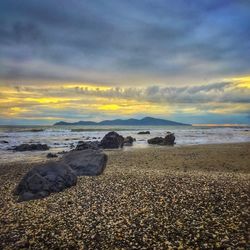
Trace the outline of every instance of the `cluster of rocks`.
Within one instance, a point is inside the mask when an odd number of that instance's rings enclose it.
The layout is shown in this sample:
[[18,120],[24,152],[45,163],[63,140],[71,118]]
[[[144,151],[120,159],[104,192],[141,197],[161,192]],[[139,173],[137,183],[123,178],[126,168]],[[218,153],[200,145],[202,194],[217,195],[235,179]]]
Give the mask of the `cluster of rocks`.
[[149,144],[164,145],[174,145],[175,143],[175,138],[174,133],[171,133],[169,131],[165,137],[157,137],[149,139],[148,142]]
[[[114,131],[113,131],[106,134],[101,141],[79,141],[76,147],[75,147],[73,143],[71,144],[70,148],[77,151],[80,150],[90,149],[94,150],[101,149],[112,149],[121,148],[124,146],[133,146],[133,142],[137,140],[131,136],[124,137],[116,132]],[[166,133],[168,134],[164,137],[156,137],[152,138],[147,141],[150,144],[163,145],[174,145],[175,143],[175,137],[173,133],[169,132]],[[41,143],[33,144],[22,144],[9,149],[11,150],[18,151],[24,151],[49,150],[49,146],[45,144],[39,144]],[[55,154],[49,153],[46,158],[53,158],[58,156]],[[140,131],[142,132],[138,132],[138,134],[150,134],[150,131]],[[6,141],[1,141],[1,143],[9,143]]]
[[77,145],[74,150],[74,151],[90,149],[96,150],[99,149],[112,149],[121,148],[124,146],[132,146],[134,141],[136,140],[136,139],[130,136],[124,137],[113,131],[106,134],[101,141],[79,141]]
[[[100,175],[105,169],[107,161],[107,155],[102,152],[101,149],[110,149],[121,148],[124,146],[132,146],[135,138],[128,136],[125,138],[116,132],[113,131],[106,134],[101,141],[79,141],[76,147],[69,152],[64,153],[61,159],[57,161],[51,161],[34,167],[25,175],[15,189],[14,193],[19,196],[19,201],[42,198],[54,192],[58,192],[76,184],[77,180],[77,176],[85,175],[90,176]],[[148,140],[148,144],[167,145],[174,145],[175,137],[173,133],[168,132],[165,137],[156,137]],[[21,144],[13,149],[17,151],[40,150],[47,150],[50,148],[45,144]],[[46,158],[54,158],[58,157],[57,154],[52,153],[48,153]],[[142,133],[149,133],[149,130]]]
[[99,150],[87,149],[85,150],[73,150],[67,153],[58,161],[50,161],[32,168],[21,180],[14,191],[14,194],[19,196],[18,201],[24,201],[33,199],[37,199],[45,197],[52,193],[61,191],[69,187],[76,185],[77,181],[77,176],[88,175],[94,176],[99,175],[103,172],[106,166],[107,160],[107,155]]
[[[124,137],[116,132],[112,131],[112,132],[107,133],[99,143],[99,141],[95,141],[89,142],[79,141],[77,146],[76,146],[75,150],[96,149],[100,148],[105,149],[110,149],[121,148],[124,146],[132,146],[134,141],[136,141],[136,139],[131,136]],[[174,133],[168,132],[167,131],[167,135],[164,137],[156,137],[152,138],[147,141],[149,144],[164,145],[174,145],[175,143],[175,138]],[[138,132],[138,134],[150,134],[150,131],[140,131],[142,132]]]

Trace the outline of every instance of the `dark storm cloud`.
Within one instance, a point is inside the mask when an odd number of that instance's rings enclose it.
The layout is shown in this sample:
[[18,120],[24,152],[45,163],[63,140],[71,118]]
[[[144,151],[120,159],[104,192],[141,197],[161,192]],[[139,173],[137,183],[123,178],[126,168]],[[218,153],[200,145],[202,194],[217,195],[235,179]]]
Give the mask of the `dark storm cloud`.
[[170,75],[179,75],[188,76],[220,76],[249,73],[250,63],[248,59],[250,52],[250,5],[248,1],[236,1],[230,0],[174,1],[152,0],[138,1],[126,0],[92,1],[66,0],[56,1],[50,0],[34,1],[3,0],[0,4],[0,56],[0,74],[2,78],[18,78],[99,81],[103,78],[113,82],[125,77],[133,74],[157,76],[166,78]]

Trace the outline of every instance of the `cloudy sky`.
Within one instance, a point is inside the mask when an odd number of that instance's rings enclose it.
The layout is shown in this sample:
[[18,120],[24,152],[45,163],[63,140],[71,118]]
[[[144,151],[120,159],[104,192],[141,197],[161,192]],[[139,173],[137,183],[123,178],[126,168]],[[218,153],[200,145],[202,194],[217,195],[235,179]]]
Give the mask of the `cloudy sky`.
[[188,123],[250,123],[250,0],[82,0],[24,0],[0,0],[0,124],[50,124],[60,120],[70,121],[87,120],[99,121],[105,119],[152,116]]

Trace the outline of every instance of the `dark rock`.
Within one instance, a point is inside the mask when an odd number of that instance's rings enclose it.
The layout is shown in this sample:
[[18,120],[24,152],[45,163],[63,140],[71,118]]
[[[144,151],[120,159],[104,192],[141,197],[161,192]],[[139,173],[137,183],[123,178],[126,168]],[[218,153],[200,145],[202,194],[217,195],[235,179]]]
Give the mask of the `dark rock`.
[[150,131],[141,131],[139,132],[137,133],[139,134],[150,134]]
[[18,132],[42,132],[45,130],[43,129],[27,129],[23,130],[19,130]]
[[134,138],[130,136],[128,136],[124,139],[124,143],[125,142],[133,143],[134,142]]
[[174,145],[175,137],[173,133],[166,133],[168,134],[164,137],[166,138],[161,137],[157,137],[149,139],[148,142],[149,144],[164,145]]
[[130,136],[127,136],[124,140],[124,146],[132,146],[134,141],[136,140],[136,139]]
[[107,155],[97,150],[88,149],[84,150],[72,151],[63,156],[62,161],[67,164],[75,171],[76,175],[80,176],[85,175],[91,176],[100,175],[104,170],[106,166],[107,160]]
[[171,133],[171,132],[167,134],[164,139],[165,145],[174,145],[175,143],[175,138],[174,133]]
[[84,150],[89,149],[98,150],[99,148],[99,144],[101,144],[97,141],[83,142],[85,141],[79,141],[75,149],[73,150]]
[[8,144],[9,142],[5,140],[1,140],[0,143]]
[[69,166],[62,162],[51,162],[46,163],[42,165],[38,165],[32,168],[21,180],[14,191],[14,194],[19,196],[19,201],[23,201],[27,200],[43,198],[54,192],[59,192],[63,190],[76,184],[77,180],[77,177],[75,173]]
[[47,158],[54,158],[58,157],[57,154],[49,153],[47,154]]
[[123,136],[122,136],[117,133],[113,131],[114,132],[110,132],[104,136],[100,143],[100,146],[105,149],[122,148],[124,143],[124,139]]
[[162,137],[155,137],[148,140],[149,145],[150,144],[164,145],[164,138]]
[[45,130],[43,129],[32,129],[27,131],[31,132],[41,132]]
[[38,143],[40,144],[22,144],[18,146],[15,146],[13,149],[13,150],[18,151],[30,151],[41,150],[46,151],[44,150],[49,150],[49,148],[46,144],[42,144]]
[[56,153],[59,154],[64,154],[69,152],[67,151],[63,151],[65,150],[58,152]]
[[71,129],[71,132],[83,132],[87,130],[85,129],[80,128],[76,129]]

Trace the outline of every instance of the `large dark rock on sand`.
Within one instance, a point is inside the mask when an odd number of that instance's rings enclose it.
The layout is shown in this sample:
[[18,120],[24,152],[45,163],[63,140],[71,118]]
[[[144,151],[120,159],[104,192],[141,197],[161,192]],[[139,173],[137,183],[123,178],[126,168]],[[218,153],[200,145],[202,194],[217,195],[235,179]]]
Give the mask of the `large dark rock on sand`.
[[82,141],[79,141],[75,149],[73,150],[84,150],[89,149],[98,150],[99,148],[100,142],[98,141],[90,141],[86,142]]
[[103,139],[101,140],[100,145],[101,147],[105,149],[122,148],[124,143],[124,139],[123,136],[122,136],[117,133],[113,131],[105,135]]
[[107,155],[102,152],[98,150],[87,149],[85,150],[72,151],[68,153],[67,153],[62,157],[62,161],[66,164],[68,164],[75,172],[77,176],[88,175],[86,176],[91,176],[100,175],[104,170],[106,166],[107,160]]
[[77,177],[75,173],[69,166],[62,162],[51,162],[53,161],[40,165],[38,165],[31,169],[22,179],[15,189],[14,194],[19,196],[19,201],[24,201],[33,199],[37,199],[45,197],[54,192],[59,192],[63,190],[76,184],[77,180]]
[[157,137],[149,139],[148,142],[149,144],[164,145],[174,145],[175,138],[174,133],[168,133],[164,138],[162,137]]
[[150,131],[141,131],[139,132],[137,133],[139,134],[150,134]]
[[40,150],[42,151],[49,150],[49,148],[46,144],[42,144],[38,143],[40,144],[22,144],[14,147],[13,150],[18,151],[31,151]]

